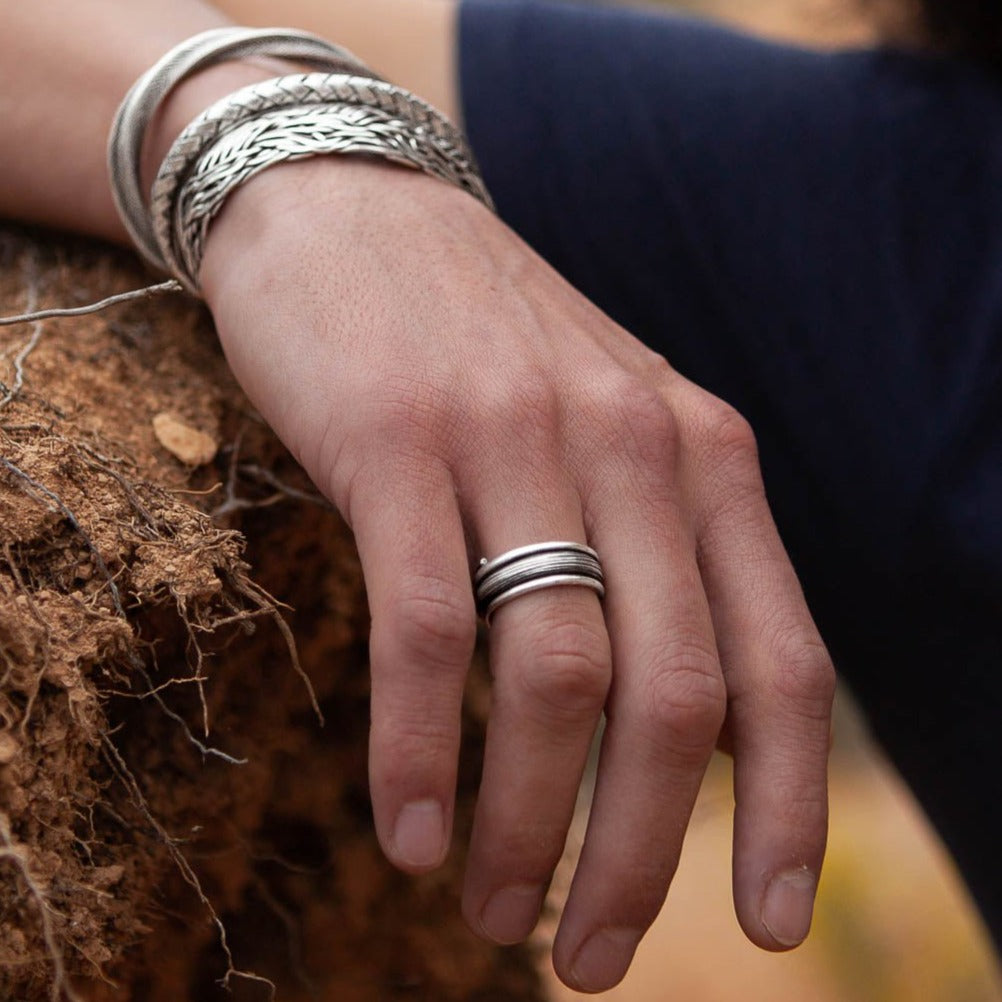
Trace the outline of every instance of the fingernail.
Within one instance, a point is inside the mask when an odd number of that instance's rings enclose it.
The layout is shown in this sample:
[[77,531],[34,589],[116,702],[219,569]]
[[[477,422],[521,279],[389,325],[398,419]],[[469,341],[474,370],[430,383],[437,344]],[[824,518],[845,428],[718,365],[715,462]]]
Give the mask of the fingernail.
[[407,803],[398,814],[392,837],[392,851],[395,858],[405,865],[422,868],[434,866],[441,862],[446,850],[443,812],[439,802],[430,799]]
[[538,885],[526,884],[510,886],[496,892],[490,897],[481,912],[479,919],[481,930],[487,937],[499,944],[510,945],[523,941],[532,931],[538,920],[543,898],[543,889]]
[[798,945],[805,939],[810,929],[817,884],[817,878],[806,867],[777,875],[769,885],[764,896],[761,914],[762,925],[779,944],[790,947]]
[[592,935],[579,949],[571,965],[571,977],[580,990],[593,993],[609,990],[621,981],[629,967],[642,935],[636,930],[625,928],[606,928]]

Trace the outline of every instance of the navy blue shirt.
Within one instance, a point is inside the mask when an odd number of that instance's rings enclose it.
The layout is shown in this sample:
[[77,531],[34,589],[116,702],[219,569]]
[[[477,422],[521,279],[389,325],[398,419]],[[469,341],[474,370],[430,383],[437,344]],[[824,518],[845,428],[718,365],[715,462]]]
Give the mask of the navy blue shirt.
[[734,404],[751,422],[758,437],[769,499],[816,618],[841,670],[863,702],[876,732],[951,847],[997,938],[1002,938],[998,713],[1002,702],[1002,82],[973,64],[888,51],[821,53],[755,40],[718,27],[655,13],[511,0],[467,0],[461,11],[461,81],[466,127],[501,215],[584,293],[691,379]]

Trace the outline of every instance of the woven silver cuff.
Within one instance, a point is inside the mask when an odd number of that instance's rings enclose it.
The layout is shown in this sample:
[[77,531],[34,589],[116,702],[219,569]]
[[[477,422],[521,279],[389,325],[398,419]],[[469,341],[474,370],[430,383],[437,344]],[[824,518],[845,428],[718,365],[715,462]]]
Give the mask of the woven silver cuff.
[[382,81],[341,74],[307,74],[284,77],[243,88],[209,108],[183,131],[164,160],[153,189],[152,204],[153,228],[161,257],[189,290],[197,293],[202,254],[209,226],[233,190],[267,167],[282,162],[329,154],[370,154],[422,171],[463,189],[494,209],[465,138],[441,113],[409,92]]
[[161,252],[175,274],[192,291],[197,291],[201,261],[209,226],[233,190],[263,170],[278,163],[329,154],[370,154],[425,172],[463,188],[489,205],[489,198],[464,148],[456,148],[449,140],[393,117],[388,111],[356,105],[336,104],[267,111],[223,135],[198,162],[178,193],[171,212],[156,217],[156,232]]

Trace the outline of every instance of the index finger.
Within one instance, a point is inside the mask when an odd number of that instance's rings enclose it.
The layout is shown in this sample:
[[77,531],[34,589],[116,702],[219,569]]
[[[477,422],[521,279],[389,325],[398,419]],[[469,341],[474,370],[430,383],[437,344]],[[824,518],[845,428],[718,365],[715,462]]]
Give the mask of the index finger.
[[443,861],[450,841],[459,749],[463,690],[475,643],[476,622],[466,546],[452,476],[445,465],[431,456],[385,457],[353,480],[349,516],[362,564],[372,619],[370,650],[372,690],[369,759],[371,797],[377,834],[387,857],[399,867],[415,872],[433,868]]

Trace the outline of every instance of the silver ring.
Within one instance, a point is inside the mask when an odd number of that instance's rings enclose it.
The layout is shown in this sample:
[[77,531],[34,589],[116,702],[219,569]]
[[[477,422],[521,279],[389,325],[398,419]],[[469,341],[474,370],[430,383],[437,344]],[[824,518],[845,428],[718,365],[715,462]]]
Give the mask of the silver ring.
[[482,559],[474,578],[475,597],[478,610],[489,626],[494,612],[502,605],[522,595],[546,588],[561,586],[578,586],[590,588],[601,598],[605,596],[604,575],[597,551],[587,546],[573,542],[553,541],[525,546],[510,550],[491,560]]

